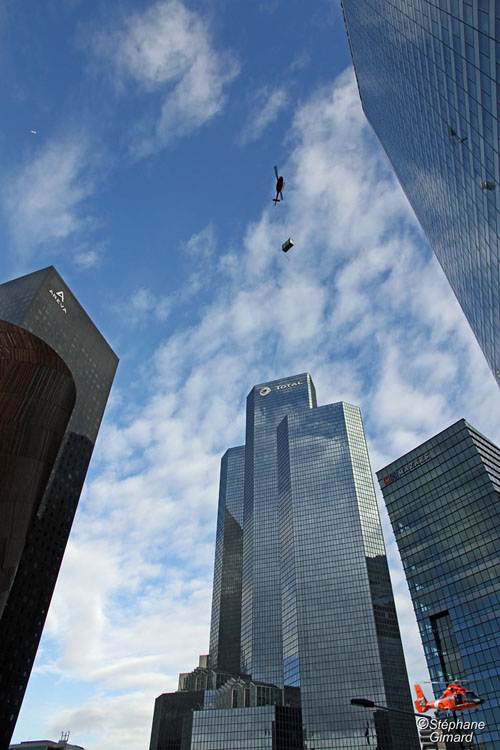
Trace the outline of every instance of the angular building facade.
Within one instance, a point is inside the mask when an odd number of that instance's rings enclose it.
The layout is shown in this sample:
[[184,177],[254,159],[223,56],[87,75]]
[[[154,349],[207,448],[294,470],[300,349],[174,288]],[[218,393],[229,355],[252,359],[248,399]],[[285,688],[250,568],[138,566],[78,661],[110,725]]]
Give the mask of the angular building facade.
[[116,356],[54,268],[49,267],[0,286],[0,699],[0,750],[6,750],[13,732],[34,660],[95,441],[118,362]]
[[[222,458],[209,663],[205,694],[199,708],[185,714],[182,744],[161,744],[152,737],[150,750],[171,750],[263,748],[308,748],[318,750],[366,747],[368,738],[382,750],[419,748],[414,720],[397,711],[413,711],[363,428],[359,408],[342,402],[317,408],[314,386],[308,373],[254,386],[247,399],[246,445],[230,449]],[[364,696],[397,712],[366,712],[350,705],[350,698]],[[158,698],[164,706],[182,700],[183,691]],[[204,686],[193,677],[192,688]]]
[[400,552],[415,610],[431,678],[439,683],[435,687],[436,698],[451,681],[473,681],[463,683],[486,701],[478,712],[466,711],[461,718],[485,722],[485,730],[476,730],[474,745],[484,750],[496,750],[500,743],[500,449],[462,419],[415,449],[377,472]]
[[493,0],[341,0],[363,109],[385,151],[495,376],[500,385],[500,185],[499,154],[500,5]]

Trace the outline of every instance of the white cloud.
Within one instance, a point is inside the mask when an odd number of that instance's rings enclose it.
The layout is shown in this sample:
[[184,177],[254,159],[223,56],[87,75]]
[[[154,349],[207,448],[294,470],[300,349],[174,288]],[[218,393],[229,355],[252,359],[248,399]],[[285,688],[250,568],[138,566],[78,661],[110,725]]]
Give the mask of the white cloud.
[[100,243],[97,247],[89,248],[82,248],[75,253],[74,262],[79,268],[84,269],[94,268],[100,265],[102,258],[102,253],[103,245]]
[[289,66],[289,71],[293,72],[297,70],[301,70],[306,68],[310,65],[311,59],[311,53],[307,50],[302,50],[294,57]]
[[131,327],[141,326],[150,320],[155,319],[162,322],[166,321],[170,313],[172,305],[172,299],[167,295],[157,295],[150,288],[140,287],[132,292],[127,299],[114,305],[118,313],[126,316],[127,324]]
[[82,707],[58,711],[56,715],[47,723],[47,733],[54,737],[58,737],[62,727],[71,726],[71,742],[84,735],[89,737],[90,746],[94,747],[101,737],[105,735],[108,748],[140,748],[149,742],[150,731],[145,735],[142,728],[148,717],[144,699],[148,695],[141,691],[136,691],[123,695],[113,696],[103,703],[101,695],[91,700]]
[[[106,427],[98,446],[100,473],[86,486],[49,615],[43,643],[56,645],[55,655],[46,647],[37,668],[67,679],[76,675],[95,686],[95,697],[48,714],[45,733],[70,724],[81,745],[92,741],[93,750],[134,750],[149,739],[155,695],[176,688],[178,672],[192,669],[207,648],[219,460],[227,447],[241,444],[244,438],[244,397],[254,383],[307,370],[313,374],[320,405],[346,399],[362,406],[374,471],[463,416],[492,439],[500,439],[493,403],[498,403],[498,390],[438,265],[431,255],[362,115],[353,75],[349,72],[298,111],[293,128],[293,151],[282,172],[288,176],[287,214],[270,206],[246,231],[243,252],[219,254],[219,263],[207,263],[206,280],[213,293],[200,307],[197,322],[169,332],[152,357],[140,410]],[[399,568],[396,595],[412,669],[417,676],[424,670],[415,625]],[[141,315],[152,292],[140,289],[133,299]],[[291,233],[297,243],[287,256],[280,252],[281,242]],[[193,253],[202,241],[198,235],[187,243]],[[394,568],[396,553],[391,540],[389,551]]]
[[266,86],[257,91],[253,95],[253,101],[248,120],[240,136],[240,144],[245,145],[260,138],[267,127],[276,120],[281,111],[285,108],[288,102],[288,96],[286,90],[282,87],[278,87],[271,89]]
[[189,261],[193,270],[188,276],[183,286],[174,292],[172,296],[175,304],[179,305],[197,298],[207,287],[211,282],[213,264],[217,263],[216,256],[217,241],[213,225],[209,224],[201,230],[190,237],[181,247]]
[[155,115],[153,129],[145,120],[141,126],[142,134],[133,149],[139,157],[154,153],[174,138],[182,136],[200,127],[209,121],[222,109],[225,100],[224,87],[238,75],[240,65],[232,54],[215,49],[207,23],[201,15],[188,9],[178,0],[161,0],[144,11],[133,13],[124,20],[119,29],[98,34],[94,43],[97,55],[113,62],[122,88],[132,79],[144,92],[157,95],[162,101]]
[[203,259],[205,260],[212,257],[216,248],[216,239],[213,225],[209,224],[199,232],[192,235],[185,244],[184,247],[185,252],[190,256],[197,259]]
[[35,157],[26,163],[18,172],[13,174],[2,192],[2,201],[10,232],[18,253],[27,258],[41,246],[51,243],[51,249],[63,240],[68,242],[84,228],[93,225],[93,219],[86,209],[85,202],[91,195],[94,189],[95,178],[92,172],[89,143],[83,135],[79,133],[78,137],[73,136],[49,141],[38,149]]
[[167,296],[158,296],[152,293],[151,289],[139,288],[131,297],[132,318],[136,317],[141,318],[145,317],[148,313],[152,313],[160,320],[165,321],[168,315],[170,304]]

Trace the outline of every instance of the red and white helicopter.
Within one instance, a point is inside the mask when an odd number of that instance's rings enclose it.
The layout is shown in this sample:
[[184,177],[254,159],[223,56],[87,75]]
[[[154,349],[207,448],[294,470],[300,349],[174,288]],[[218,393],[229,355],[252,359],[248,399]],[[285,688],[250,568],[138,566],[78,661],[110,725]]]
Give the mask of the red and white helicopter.
[[415,684],[415,688],[417,699],[414,703],[416,710],[420,713],[424,713],[430,709],[434,709],[440,711],[449,711],[453,712],[462,711],[468,709],[476,709],[485,702],[472,691],[463,687],[457,683],[453,682],[448,684],[444,691],[442,696],[432,701],[427,701],[419,684]]

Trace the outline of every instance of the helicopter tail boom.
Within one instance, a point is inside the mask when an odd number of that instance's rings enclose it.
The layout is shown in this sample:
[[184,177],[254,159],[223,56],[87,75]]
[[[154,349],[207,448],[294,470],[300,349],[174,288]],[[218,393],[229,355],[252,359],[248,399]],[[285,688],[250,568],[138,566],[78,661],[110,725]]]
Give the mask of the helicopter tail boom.
[[423,713],[427,711],[430,706],[429,706],[421,688],[420,685],[416,684],[415,688],[417,699],[414,703],[416,709],[419,713]]

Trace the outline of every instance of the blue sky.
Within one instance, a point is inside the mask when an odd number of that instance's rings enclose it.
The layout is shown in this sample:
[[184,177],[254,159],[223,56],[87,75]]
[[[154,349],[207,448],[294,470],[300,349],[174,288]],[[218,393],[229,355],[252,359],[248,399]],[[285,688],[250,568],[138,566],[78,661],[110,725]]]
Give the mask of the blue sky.
[[[338,1],[318,0],[312,10],[299,0],[235,3],[219,0],[101,3],[90,0],[55,0],[27,6],[6,0],[0,12],[3,118],[0,141],[3,180],[0,195],[0,276],[4,281],[53,263],[118,354],[120,363],[14,739],[59,738],[61,731],[71,730],[71,740],[91,750],[139,750],[149,743],[154,698],[176,688],[178,673],[194,668],[208,644],[219,462],[225,448],[243,443],[245,397],[253,384],[309,370],[316,385],[319,405],[344,400],[361,406],[374,472],[463,416],[493,441],[500,441],[497,413],[499,392],[477,344],[361,110]],[[381,511],[411,679],[426,679],[419,640],[395,544],[382,506]],[[274,208],[274,163],[285,177],[284,201]],[[285,256],[280,245],[291,235],[296,246]]]

